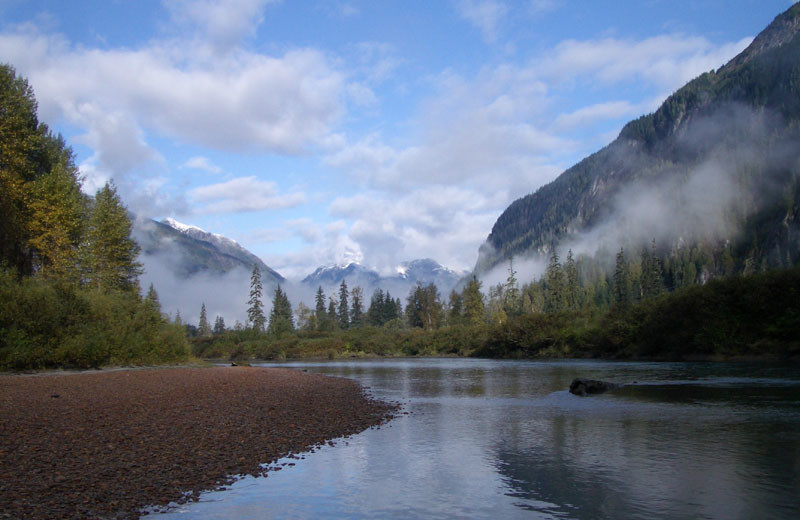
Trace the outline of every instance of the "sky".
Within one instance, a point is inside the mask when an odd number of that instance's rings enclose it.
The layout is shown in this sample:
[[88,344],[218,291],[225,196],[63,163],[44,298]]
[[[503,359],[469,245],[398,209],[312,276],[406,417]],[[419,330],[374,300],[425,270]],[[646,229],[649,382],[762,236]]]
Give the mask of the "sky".
[[549,182],[568,167],[612,141],[626,122],[655,110],[668,95],[699,74],[719,67],[751,43],[753,37],[793,3],[787,0],[655,0],[617,1],[519,0],[294,0],[0,0],[0,62],[10,63],[33,86],[41,120],[63,135],[73,150],[88,194],[112,178],[128,208],[142,218],[172,218],[234,239],[287,278],[300,279],[319,266],[356,260],[387,275],[402,261],[430,257],[453,269],[469,270],[497,218],[510,203]]

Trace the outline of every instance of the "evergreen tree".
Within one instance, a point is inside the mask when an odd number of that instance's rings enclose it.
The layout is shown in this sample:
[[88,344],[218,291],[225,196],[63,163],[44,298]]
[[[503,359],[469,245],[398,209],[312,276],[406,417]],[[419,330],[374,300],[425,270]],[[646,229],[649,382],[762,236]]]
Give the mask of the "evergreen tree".
[[462,293],[462,297],[464,302],[464,307],[465,317],[470,325],[483,325],[486,321],[486,314],[483,295],[481,292],[481,283],[474,275],[471,280],[466,285]]
[[159,298],[157,293],[152,283],[149,286],[149,288],[144,300],[144,305],[151,311],[155,313],[160,316],[161,312],[161,306]]
[[554,249],[545,274],[545,312],[556,312],[560,311],[564,308],[565,296],[565,288],[564,273],[557,254]]
[[202,337],[206,337],[211,335],[211,328],[207,318],[206,308],[204,303],[202,303],[200,317],[198,325],[198,334]]
[[613,279],[612,291],[614,304],[621,307],[627,306],[630,301],[630,291],[629,268],[624,252],[623,248],[616,254],[615,268]]
[[140,249],[136,242],[131,238],[132,224],[126,210],[119,197],[113,184],[109,182],[96,193],[87,224],[86,241],[84,251],[84,265],[86,269],[86,281],[98,288],[130,291],[138,288],[138,277],[142,271],[141,265],[136,259]]
[[342,280],[339,290],[339,296],[337,316],[338,324],[340,329],[345,330],[349,327],[350,323],[349,308],[349,294],[347,285],[345,280]]
[[315,298],[315,306],[316,328],[318,330],[328,330],[329,326],[328,317],[326,310],[326,298],[321,286],[319,286]]
[[270,313],[268,329],[267,332],[272,335],[279,337],[283,335],[294,331],[294,321],[292,307],[285,292],[278,286],[275,291],[272,304],[272,309]]
[[508,278],[504,287],[502,296],[503,300],[503,309],[506,316],[510,317],[520,315],[522,311],[522,301],[516,276],[516,272],[513,267],[513,258],[509,258]]
[[257,332],[263,332],[266,320],[263,310],[263,304],[261,300],[263,287],[261,280],[261,274],[257,264],[254,264],[251,276],[251,286],[248,303],[248,320],[252,327]]
[[351,295],[352,299],[350,316],[351,320],[350,324],[352,328],[359,328],[363,326],[364,322],[363,299],[363,290],[357,286],[352,290]]
[[382,326],[383,324],[382,318],[383,314],[384,298],[384,294],[382,289],[378,288],[374,292],[371,298],[369,307],[367,311],[367,324],[374,326]]
[[571,248],[568,252],[565,267],[566,286],[565,289],[565,302],[568,309],[573,310],[578,310],[580,306],[579,297],[580,292],[578,270]]
[[176,314],[173,322],[175,325],[182,326],[183,324],[182,318],[179,310],[176,310]]
[[333,330],[338,328],[338,320],[337,309],[338,303],[334,295],[331,295],[328,300],[328,309],[327,314],[328,330]]
[[224,334],[226,330],[226,326],[223,317],[217,314],[214,325],[213,330],[213,334],[218,335]]

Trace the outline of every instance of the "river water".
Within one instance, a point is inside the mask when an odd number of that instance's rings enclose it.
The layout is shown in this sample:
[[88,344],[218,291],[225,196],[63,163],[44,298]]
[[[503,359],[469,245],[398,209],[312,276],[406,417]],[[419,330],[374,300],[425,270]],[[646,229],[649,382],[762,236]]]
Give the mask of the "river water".
[[[246,477],[227,490],[203,494],[200,502],[177,508],[162,518],[230,519],[239,518],[492,518],[657,519],[661,518],[800,519],[800,368],[746,364],[605,362],[588,361],[540,362],[424,358],[414,359],[279,364],[313,372],[356,379],[375,397],[403,403],[405,414],[385,425],[324,447],[265,478]],[[585,377],[625,384],[621,389],[598,396],[576,397],[566,390],[574,377]]]

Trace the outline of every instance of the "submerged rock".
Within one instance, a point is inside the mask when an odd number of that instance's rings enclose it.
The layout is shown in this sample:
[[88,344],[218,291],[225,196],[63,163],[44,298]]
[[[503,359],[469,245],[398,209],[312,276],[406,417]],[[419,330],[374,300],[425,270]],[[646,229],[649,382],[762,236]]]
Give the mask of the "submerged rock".
[[589,394],[597,394],[605,392],[609,390],[615,389],[620,387],[620,385],[613,383],[597,380],[581,378],[576,378],[571,382],[569,389],[570,393],[580,396],[585,396]]

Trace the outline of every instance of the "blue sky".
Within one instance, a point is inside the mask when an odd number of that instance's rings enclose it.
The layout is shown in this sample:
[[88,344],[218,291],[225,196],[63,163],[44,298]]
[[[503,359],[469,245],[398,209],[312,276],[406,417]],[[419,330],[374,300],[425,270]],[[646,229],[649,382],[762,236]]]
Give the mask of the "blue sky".
[[759,31],[793,3],[787,0],[671,1],[461,0],[419,1],[137,0],[0,0],[0,61],[12,64],[34,87],[41,119],[63,134],[73,148],[89,193],[113,177],[128,207],[144,217],[168,217],[234,238],[288,278],[299,278],[321,265],[354,259],[387,273],[401,261],[429,257],[455,269],[471,269],[494,221],[509,203],[555,178],[561,171],[610,142],[627,121],[654,110],[666,96],[700,73],[719,67],[744,48]]

